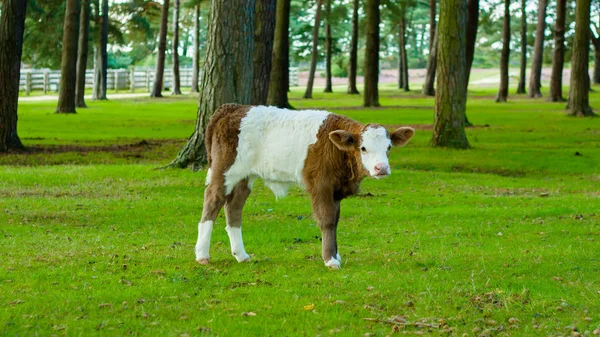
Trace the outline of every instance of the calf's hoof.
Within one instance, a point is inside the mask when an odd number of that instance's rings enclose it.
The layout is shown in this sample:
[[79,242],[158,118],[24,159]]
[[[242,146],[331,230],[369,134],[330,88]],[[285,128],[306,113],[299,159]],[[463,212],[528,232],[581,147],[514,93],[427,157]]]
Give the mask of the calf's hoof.
[[250,256],[246,253],[242,253],[244,254],[233,254],[236,259],[239,263],[246,262],[250,262]]
[[199,258],[195,260],[197,261],[197,262],[202,265],[209,265],[209,259],[207,258]]
[[329,261],[325,262],[325,266],[326,266],[331,269],[340,269],[341,267],[341,262],[334,258],[331,258]]

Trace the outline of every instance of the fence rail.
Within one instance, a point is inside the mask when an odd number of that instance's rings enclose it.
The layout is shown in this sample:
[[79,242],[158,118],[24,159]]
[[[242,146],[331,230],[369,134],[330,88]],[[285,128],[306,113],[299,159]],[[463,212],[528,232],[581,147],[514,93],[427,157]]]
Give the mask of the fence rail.
[[[111,89],[117,91],[124,91],[128,90],[131,92],[141,89],[147,92],[150,92],[154,83],[155,69],[110,69],[107,73],[107,89]],[[49,92],[58,92],[61,72],[57,70],[22,69],[20,76],[19,90],[24,91],[27,95],[32,91],[43,91],[45,95]],[[193,70],[190,68],[180,68],[180,85],[183,87],[191,87]],[[173,77],[172,69],[165,69],[163,84],[164,88],[171,88]],[[290,86],[298,86],[298,68],[290,68],[289,76],[290,80]],[[85,78],[85,88],[93,88],[94,84],[94,77],[93,70],[87,70]]]

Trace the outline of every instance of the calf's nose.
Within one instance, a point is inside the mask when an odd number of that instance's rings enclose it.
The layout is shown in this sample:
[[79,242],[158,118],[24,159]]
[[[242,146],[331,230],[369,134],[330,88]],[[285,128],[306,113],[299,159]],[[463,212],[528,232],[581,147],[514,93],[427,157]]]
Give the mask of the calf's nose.
[[387,164],[380,163],[375,165],[374,170],[377,176],[378,175],[384,175],[388,174],[389,170],[389,165]]

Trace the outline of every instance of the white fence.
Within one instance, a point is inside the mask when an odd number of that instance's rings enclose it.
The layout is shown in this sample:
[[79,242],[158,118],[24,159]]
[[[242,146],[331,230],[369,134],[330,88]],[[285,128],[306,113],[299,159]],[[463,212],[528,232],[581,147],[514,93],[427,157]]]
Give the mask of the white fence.
[[[107,75],[107,88],[117,91],[124,91],[128,90],[131,92],[142,89],[142,91],[150,92],[154,83],[155,69],[121,69],[115,70],[109,69]],[[24,91],[27,95],[32,91],[43,91],[45,94],[49,92],[57,92],[59,89],[60,75],[60,71],[56,70],[48,70],[22,69],[20,76],[19,90]],[[181,87],[191,87],[193,70],[190,68],[180,68],[180,83]],[[164,87],[171,88],[173,77],[172,69],[165,69],[163,83]],[[290,68],[289,76],[290,78],[290,86],[298,86],[298,68]],[[85,88],[93,88],[94,81],[93,70],[86,70]]]

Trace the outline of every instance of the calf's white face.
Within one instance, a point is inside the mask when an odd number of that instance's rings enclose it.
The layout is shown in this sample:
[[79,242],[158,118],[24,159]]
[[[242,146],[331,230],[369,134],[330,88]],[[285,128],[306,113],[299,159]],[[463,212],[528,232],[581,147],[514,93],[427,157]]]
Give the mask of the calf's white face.
[[[341,150],[346,151],[350,151],[358,146],[360,153],[360,159],[364,167],[369,173],[371,177],[378,179],[388,176],[391,172],[388,158],[391,147],[404,145],[411,139],[414,134],[414,129],[409,127],[401,127],[389,135],[385,128],[381,126],[373,126],[367,128],[361,134],[356,136],[344,130],[339,130],[331,132],[329,137],[334,144]],[[358,136],[360,137],[360,142],[354,139]]]

